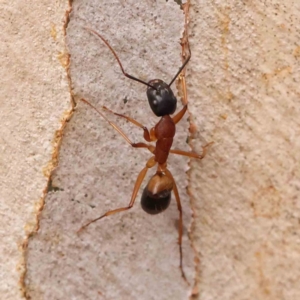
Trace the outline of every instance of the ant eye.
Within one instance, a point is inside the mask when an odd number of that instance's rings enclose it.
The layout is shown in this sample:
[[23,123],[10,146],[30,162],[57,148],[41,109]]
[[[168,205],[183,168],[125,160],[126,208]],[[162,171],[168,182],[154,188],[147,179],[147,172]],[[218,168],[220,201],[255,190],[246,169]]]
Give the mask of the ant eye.
[[151,103],[154,103],[152,104],[156,106],[158,104],[157,100],[155,100]]

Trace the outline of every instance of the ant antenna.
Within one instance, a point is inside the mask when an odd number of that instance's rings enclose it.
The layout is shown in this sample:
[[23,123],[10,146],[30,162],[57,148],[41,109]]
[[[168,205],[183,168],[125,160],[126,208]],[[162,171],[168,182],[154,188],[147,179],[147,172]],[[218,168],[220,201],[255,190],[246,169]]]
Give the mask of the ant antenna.
[[170,87],[172,84],[176,79],[181,72],[185,67],[189,61],[191,57],[191,51],[189,45],[188,47],[189,53],[188,57],[178,71],[174,77],[168,85]]
[[125,72],[120,60],[118,56],[114,50],[110,45],[107,40],[103,38],[100,34],[95,31],[94,30],[87,27],[85,27],[85,29],[93,33],[99,37],[107,46],[111,51],[116,59],[120,67],[122,72],[124,75],[125,76],[131,79],[141,83],[156,90],[158,89],[154,87],[154,86],[146,82],[131,75]]

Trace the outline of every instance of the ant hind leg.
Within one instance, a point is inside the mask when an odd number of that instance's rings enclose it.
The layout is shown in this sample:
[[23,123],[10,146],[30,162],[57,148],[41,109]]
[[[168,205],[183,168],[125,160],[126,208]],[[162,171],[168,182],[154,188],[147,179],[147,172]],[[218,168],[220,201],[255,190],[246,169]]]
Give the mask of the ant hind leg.
[[173,182],[173,189],[177,204],[177,206],[179,213],[179,218],[178,237],[178,241],[180,257],[180,268],[183,279],[188,283],[188,282],[183,269],[183,258],[182,245],[183,225],[183,219],[182,208],[179,194],[175,180],[172,175],[170,171],[167,169],[164,170],[166,174]]
[[123,207],[108,211],[104,214],[97,218],[90,221],[81,227],[77,232],[80,233],[80,232],[91,224],[103,218],[114,214],[120,212],[128,210],[133,206],[136,199],[137,194],[149,168],[152,168],[156,163],[154,157],[153,157],[148,160],[148,161],[146,165],[139,174],[135,183],[130,202],[127,207]]

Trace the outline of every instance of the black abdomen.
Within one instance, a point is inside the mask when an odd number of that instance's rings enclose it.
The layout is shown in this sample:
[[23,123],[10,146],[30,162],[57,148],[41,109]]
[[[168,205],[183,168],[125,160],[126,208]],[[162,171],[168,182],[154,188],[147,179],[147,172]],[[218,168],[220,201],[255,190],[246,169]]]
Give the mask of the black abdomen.
[[144,211],[148,213],[153,215],[162,212],[167,209],[170,203],[171,199],[171,191],[169,190],[164,190],[159,193],[155,194],[152,194],[145,186],[141,199],[141,205]]

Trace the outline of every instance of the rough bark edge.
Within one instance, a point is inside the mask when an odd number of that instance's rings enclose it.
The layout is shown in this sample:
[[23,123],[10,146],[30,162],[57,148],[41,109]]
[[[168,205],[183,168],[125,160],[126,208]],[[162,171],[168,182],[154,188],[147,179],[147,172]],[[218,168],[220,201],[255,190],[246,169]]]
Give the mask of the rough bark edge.
[[[194,276],[189,297],[191,300],[196,298],[199,293],[198,289],[199,279],[198,272],[199,274],[200,259],[193,241],[193,233],[195,226],[195,209],[193,203],[193,196],[188,186],[187,187],[187,192],[190,198],[190,207],[192,212],[191,219],[191,223],[188,229],[188,234],[191,248],[193,249],[194,255]],[[181,54],[182,60],[183,62],[186,58],[187,49],[189,48],[188,33],[189,18],[190,0],[186,0],[188,1],[180,6],[183,11],[185,16],[185,23],[184,30],[182,35],[181,42],[182,51]],[[185,68],[180,75],[176,83],[176,87],[181,95],[181,102],[184,104],[188,104],[188,97],[186,85],[186,73]],[[188,120],[190,124],[189,131],[192,136],[195,133],[196,129],[192,122],[190,117],[191,115],[188,110],[189,116]],[[186,173],[188,178],[189,183],[191,179],[190,171],[191,167],[191,161],[188,162],[189,169]],[[192,148],[189,142],[187,141],[190,147]]]
[[66,30],[68,26],[70,20],[70,16],[72,9],[72,0],[68,0],[69,8],[65,13],[65,19],[63,28],[64,40],[65,43],[63,52],[59,54],[57,58],[60,62],[62,67],[65,69],[68,82],[70,95],[71,109],[64,112],[61,121],[61,127],[55,131],[54,136],[52,143],[53,147],[51,159],[48,163],[43,169],[44,176],[48,178],[46,186],[43,191],[43,195],[35,204],[35,224],[27,224],[28,228],[25,233],[26,236],[23,241],[19,248],[22,253],[22,258],[18,265],[18,269],[20,273],[19,287],[21,295],[24,299],[30,300],[31,298],[27,290],[26,280],[27,266],[27,260],[28,248],[29,240],[38,233],[40,226],[40,216],[43,210],[45,203],[45,199],[48,193],[52,186],[52,176],[54,171],[58,165],[59,161],[59,156],[60,148],[62,141],[64,130],[67,124],[73,115],[75,109],[76,103],[72,92],[70,72],[69,68],[70,64],[70,55],[68,52],[66,45]]
[[[195,215],[196,213],[194,205],[194,198],[189,188],[189,184],[191,179],[191,175],[190,171],[192,167],[191,164],[191,159],[188,164],[189,170],[186,172],[188,180],[187,193],[190,199],[191,217],[191,221],[190,225],[188,229],[188,234],[191,248],[193,249],[194,255],[194,276],[189,297],[190,300],[198,298],[199,292],[199,282],[200,280],[198,275],[200,271],[200,259],[195,245],[193,241],[193,234],[195,227]],[[185,16],[185,25],[183,34],[181,40],[182,52],[181,56],[183,61],[185,59],[187,50],[190,46],[189,47],[188,35],[189,37],[188,29],[189,23],[190,17],[189,19],[190,0],[187,0],[186,4],[182,4],[182,8],[184,12]],[[186,104],[188,104],[188,96],[186,84],[186,76],[185,78],[186,71],[184,70],[179,78],[177,87],[183,94],[185,96],[186,102],[184,103],[183,98],[182,99],[183,104]],[[189,116],[188,120],[190,124],[189,129],[190,135],[193,136],[197,130],[195,126],[192,121],[192,117],[190,112],[188,110]],[[192,150],[192,147],[189,140],[187,142]]]
[[[190,159],[188,163],[189,168],[186,173],[188,180],[187,193],[190,199],[190,207],[192,212],[191,221],[190,225],[188,229],[188,234],[190,242],[191,247],[194,253],[194,277],[190,292],[189,299],[192,300],[197,299],[199,295],[199,287],[200,279],[199,275],[200,271],[200,258],[195,244],[193,240],[193,235],[195,228],[195,221],[196,209],[194,203],[194,196],[191,191],[189,187],[191,180],[191,175],[192,163]],[[186,0],[188,1],[183,5],[185,16],[185,28],[182,39],[182,57],[183,59],[186,52],[185,48],[190,47],[188,39],[189,35],[188,30],[190,18],[189,19],[190,0]],[[190,125],[189,129],[190,137],[194,136],[197,131],[196,127],[192,120],[192,116],[188,109],[189,117],[188,121]],[[187,94],[185,74],[185,70],[184,69],[182,86],[186,94],[186,100],[187,98]],[[187,142],[192,150],[193,148],[191,144],[191,139],[188,139]]]

